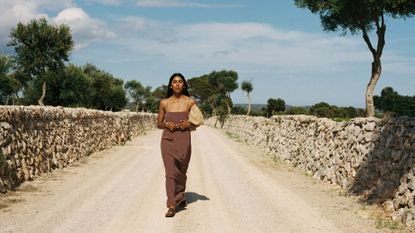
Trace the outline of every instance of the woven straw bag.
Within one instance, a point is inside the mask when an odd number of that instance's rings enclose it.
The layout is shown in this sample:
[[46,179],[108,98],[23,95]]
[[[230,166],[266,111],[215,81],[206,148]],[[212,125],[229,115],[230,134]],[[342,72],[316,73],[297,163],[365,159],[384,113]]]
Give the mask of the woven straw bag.
[[188,121],[193,125],[197,127],[203,124],[203,115],[202,113],[196,104],[194,104],[191,108],[189,113],[189,117]]

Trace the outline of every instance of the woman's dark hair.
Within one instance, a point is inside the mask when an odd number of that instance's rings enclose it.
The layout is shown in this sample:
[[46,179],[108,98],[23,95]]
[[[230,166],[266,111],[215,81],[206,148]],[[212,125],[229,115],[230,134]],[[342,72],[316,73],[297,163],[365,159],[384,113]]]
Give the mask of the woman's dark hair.
[[181,73],[175,73],[170,77],[169,82],[167,86],[167,93],[166,97],[168,98],[173,95],[173,91],[170,87],[174,78],[175,77],[179,77],[183,80],[184,84],[183,90],[182,93],[184,95],[189,96],[188,87],[187,81]]

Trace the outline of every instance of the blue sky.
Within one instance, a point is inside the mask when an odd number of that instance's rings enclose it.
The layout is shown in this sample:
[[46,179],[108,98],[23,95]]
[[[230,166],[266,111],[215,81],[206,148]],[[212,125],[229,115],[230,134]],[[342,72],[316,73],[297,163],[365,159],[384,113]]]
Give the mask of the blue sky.
[[[253,103],[266,103],[268,98],[282,98],[290,105],[311,105],[322,101],[342,106],[364,107],[364,97],[365,89],[370,77],[370,64],[372,59],[366,45],[360,35],[341,36],[336,32],[327,33],[321,30],[319,16],[311,14],[308,10],[296,8],[291,0],[236,1],[172,0],[0,0],[0,9],[7,9],[0,16],[0,52],[10,54],[12,50],[6,47],[10,30],[18,21],[27,22],[32,18],[45,17],[52,23],[66,23],[71,27],[76,46],[71,55],[71,62],[82,65],[88,62],[124,80],[137,80],[154,88],[166,83],[173,72],[182,72],[188,79],[208,73],[214,70],[231,69],[238,72],[240,81],[251,80],[255,88],[252,93]],[[415,23],[415,19],[399,20],[387,18],[386,45],[383,56],[383,72],[374,93],[378,95],[383,87],[390,86],[403,95],[415,95]],[[231,95],[235,103],[243,103],[247,102],[245,93],[238,90]]]

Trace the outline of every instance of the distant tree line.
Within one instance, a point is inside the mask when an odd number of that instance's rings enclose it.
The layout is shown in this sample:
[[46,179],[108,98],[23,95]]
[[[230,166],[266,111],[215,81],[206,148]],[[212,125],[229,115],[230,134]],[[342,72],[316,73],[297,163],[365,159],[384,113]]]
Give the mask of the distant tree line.
[[[308,115],[313,115],[319,117],[323,117],[337,119],[349,119],[357,117],[365,117],[365,110],[360,108],[348,107],[341,107],[329,104],[325,102],[321,102],[313,105],[309,107],[297,106],[286,106],[285,101],[280,98],[275,99],[271,98],[267,100],[267,105],[263,107],[259,110],[252,110],[251,115],[255,116],[259,116],[270,117],[274,115],[297,115],[301,114]],[[243,107],[239,106],[235,106],[232,112],[233,114],[244,115],[247,110]]]
[[[117,111],[127,108],[133,111],[146,111],[157,112],[160,100],[166,96],[167,85],[162,85],[152,90],[151,86],[143,86],[138,80],[124,81],[101,69],[92,64],[78,65],[69,63],[68,59],[74,43],[71,36],[69,27],[65,25],[49,25],[45,18],[31,20],[28,24],[19,23],[11,32],[8,45],[14,47],[16,53],[12,56],[0,55],[0,104],[47,105],[73,107],[81,107]],[[230,114],[241,114],[270,117],[276,114],[306,114],[330,118],[344,118],[363,117],[367,113],[363,109],[351,107],[340,107],[323,102],[314,105],[310,107],[287,107],[284,100],[280,98],[270,98],[262,109],[251,109],[251,94],[254,86],[250,80],[241,82],[241,89],[246,92],[248,99],[248,109],[238,106],[234,106],[230,94],[238,88],[238,72],[231,70],[221,70],[188,79],[189,89],[190,94],[196,99],[205,116],[218,116],[223,120]],[[403,115],[414,116],[415,106],[414,96],[402,96],[389,87],[382,90],[381,96],[374,96],[374,103],[378,113],[390,112],[396,115]]]
[[[323,102],[317,103],[309,107],[297,106],[291,106],[287,107],[284,100],[280,98],[275,99],[271,98],[267,100],[267,105],[258,110],[251,110],[251,115],[256,116],[261,116],[270,117],[273,115],[280,115],[284,114],[291,115],[295,115],[302,114],[335,119],[349,119],[357,117],[365,117],[366,113],[365,109],[352,107],[353,106],[345,107],[341,107]],[[386,113],[392,114],[394,116],[415,116],[415,96],[406,96],[400,95],[390,87],[386,87],[381,92],[380,96],[374,95],[374,102],[376,110],[376,116],[381,117]],[[243,115],[247,113],[247,109],[238,105],[232,109],[232,114]]]
[[374,96],[374,101],[375,107],[383,113],[391,113],[396,116],[415,116],[415,96],[403,96],[398,94],[398,92],[394,91],[392,87],[385,87],[381,92],[381,96]]

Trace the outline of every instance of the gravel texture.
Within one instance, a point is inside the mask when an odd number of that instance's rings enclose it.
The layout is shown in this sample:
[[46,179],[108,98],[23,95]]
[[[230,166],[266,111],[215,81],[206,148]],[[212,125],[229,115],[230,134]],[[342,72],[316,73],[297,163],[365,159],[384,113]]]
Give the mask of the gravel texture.
[[374,220],[370,218],[372,210],[361,205],[352,197],[341,195],[338,189],[304,174],[300,171],[272,161],[258,150],[241,143],[217,129],[203,126],[192,133],[192,158],[189,166],[187,191],[185,195],[189,203],[188,207],[177,212],[174,218],[164,218],[165,204],[164,173],[160,151],[161,130],[153,130],[146,135],[138,137],[123,146],[117,146],[107,150],[95,153],[89,157],[62,170],[42,176],[31,182],[26,182],[17,190],[0,195],[0,232],[89,232],[158,232],[283,232],[390,232],[390,230],[375,228]]

